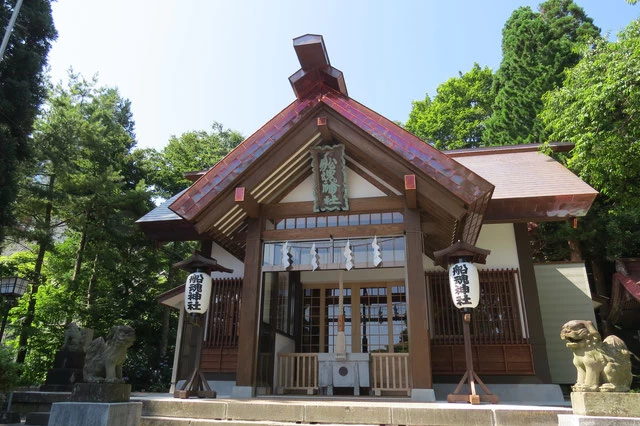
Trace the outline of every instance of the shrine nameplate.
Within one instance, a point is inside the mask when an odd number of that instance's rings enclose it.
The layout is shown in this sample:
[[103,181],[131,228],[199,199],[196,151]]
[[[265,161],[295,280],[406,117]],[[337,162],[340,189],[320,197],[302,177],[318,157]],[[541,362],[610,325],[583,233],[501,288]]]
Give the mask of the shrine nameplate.
[[333,146],[321,146],[315,147],[310,150],[312,161],[312,174],[314,194],[314,212],[319,212],[345,210],[349,210],[347,191],[346,166],[344,155],[344,145],[335,145]]

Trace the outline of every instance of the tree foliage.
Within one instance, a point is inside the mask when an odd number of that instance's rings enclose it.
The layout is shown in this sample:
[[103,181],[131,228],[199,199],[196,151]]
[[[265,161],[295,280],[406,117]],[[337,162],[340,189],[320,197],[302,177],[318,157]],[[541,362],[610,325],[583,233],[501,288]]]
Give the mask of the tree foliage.
[[[42,71],[45,64],[51,41],[57,37],[51,14],[50,0],[34,0],[25,2],[22,6],[4,55],[0,62],[0,243],[2,242],[6,228],[12,221],[12,204],[17,194],[18,166],[29,159],[29,137],[35,117],[46,94],[45,82]],[[0,5],[0,24],[2,35],[13,11],[13,1],[4,0]]]
[[485,138],[493,145],[502,145],[541,142],[543,134],[543,126],[538,116],[543,107],[542,94],[561,86],[566,70],[574,66],[580,59],[582,46],[599,36],[600,31],[582,9],[571,0],[549,0],[539,5],[539,12],[534,12],[528,7],[522,7],[513,12],[504,27],[502,45],[503,57],[500,67],[496,72],[493,87],[495,98],[492,115],[486,122]]
[[106,336],[112,324],[128,324],[136,329],[137,341],[130,351],[125,372],[136,390],[166,390],[168,386],[168,365],[176,335],[177,311],[158,304],[155,296],[180,284],[181,274],[171,270],[171,265],[187,257],[194,247],[192,242],[171,243],[158,247],[143,235],[134,222],[154,207],[151,197],[170,195],[188,185],[181,173],[210,167],[243,139],[239,134],[214,123],[211,131],[187,132],[179,138],[174,137],[163,151],[135,149],[135,135],[130,103],[120,95],[116,88],[98,86],[96,79],[88,80],[71,72],[67,82],[51,88],[44,108],[34,127],[32,142],[32,163],[22,168],[19,196],[15,204],[17,223],[11,230],[11,237],[22,244],[25,250],[0,259],[0,273],[12,275],[17,274],[31,280],[31,290],[10,313],[5,342],[18,352],[17,361],[23,364],[21,380],[24,384],[42,383],[62,340],[65,324],[71,321],[94,330],[96,336]]
[[471,70],[465,73],[459,72],[459,76],[450,79],[438,87],[436,96],[432,100],[427,93],[424,101],[415,101],[405,128],[428,143],[432,143],[436,148],[441,149],[472,148],[484,145],[483,133],[485,128],[483,123],[491,114],[491,108],[494,98],[491,90],[493,77],[492,71],[488,67],[481,68],[476,62]]
[[180,137],[172,136],[162,151],[149,150],[145,151],[146,160],[150,168],[147,172],[151,183],[159,190],[161,196],[166,197],[171,196],[187,187],[191,182],[184,178],[183,173],[207,170],[219,161],[244,140],[243,136],[236,131],[225,129],[221,123],[213,122],[210,131],[191,131],[183,133]]
[[544,98],[544,110],[541,116],[549,133],[549,140],[560,140],[572,142],[576,145],[567,161],[569,167],[602,194],[586,219],[592,234],[590,249],[595,254],[606,257],[635,256],[640,252],[640,233],[637,226],[640,220],[640,148],[637,143],[640,138],[640,20],[635,20],[620,34],[618,41],[610,42],[600,39],[568,74],[563,87],[547,94]]

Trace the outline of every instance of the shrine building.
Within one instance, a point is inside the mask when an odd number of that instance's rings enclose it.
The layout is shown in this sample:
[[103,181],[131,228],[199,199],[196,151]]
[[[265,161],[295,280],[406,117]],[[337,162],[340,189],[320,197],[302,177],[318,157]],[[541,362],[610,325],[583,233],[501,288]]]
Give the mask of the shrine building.
[[[181,310],[172,379],[172,389],[192,373],[196,358],[205,377],[218,387],[228,385],[233,396],[248,397],[267,394],[406,395],[416,400],[432,400],[458,382],[465,369],[461,314],[451,301],[446,260],[436,254],[458,242],[491,252],[479,263],[480,303],[472,312],[471,337],[475,371],[490,386],[512,389],[569,383],[576,379],[570,355],[559,338],[560,327],[569,319],[595,319],[584,263],[533,264],[526,223],[570,220],[587,214],[597,192],[534,145],[503,146],[442,152],[348,96],[344,75],[331,65],[321,35],[307,35],[294,39],[294,49],[302,67],[289,78],[296,99],[209,170],[189,174],[194,183],[137,221],[149,238],[159,241],[200,241],[200,255],[211,258],[231,272],[213,272],[212,298],[204,322],[204,336],[198,346],[185,310],[183,285],[162,295],[159,302]],[[569,144],[554,144],[552,149],[569,150]],[[341,331],[346,347],[341,349]],[[199,357],[193,351],[201,346]]]

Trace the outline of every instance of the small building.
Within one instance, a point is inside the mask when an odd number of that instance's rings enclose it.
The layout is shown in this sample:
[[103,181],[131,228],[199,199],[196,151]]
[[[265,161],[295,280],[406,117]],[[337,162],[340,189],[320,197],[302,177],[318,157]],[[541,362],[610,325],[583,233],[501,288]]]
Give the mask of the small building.
[[[307,34],[293,41],[302,68],[289,77],[296,99],[208,171],[194,174],[195,183],[137,221],[149,238],[161,241],[200,240],[203,252],[234,272],[212,274],[214,281],[199,365],[209,379],[233,382],[235,396],[290,392],[371,394],[406,393],[417,399],[432,399],[434,386],[456,383],[465,371],[461,315],[451,301],[446,271],[436,263],[434,253],[460,241],[491,251],[485,266],[480,264],[481,302],[472,315],[471,333],[475,370],[487,383],[531,385],[572,382],[571,356],[559,339],[560,326],[568,319],[594,319],[584,264],[533,265],[526,222],[567,220],[585,215],[598,193],[533,144],[442,152],[349,97],[342,73],[331,65],[321,36]],[[161,302],[182,310],[172,383],[186,379],[193,369],[195,346],[184,313],[183,288],[177,288],[161,296]],[[347,356],[337,360],[329,354],[335,353],[341,313],[344,317]]]

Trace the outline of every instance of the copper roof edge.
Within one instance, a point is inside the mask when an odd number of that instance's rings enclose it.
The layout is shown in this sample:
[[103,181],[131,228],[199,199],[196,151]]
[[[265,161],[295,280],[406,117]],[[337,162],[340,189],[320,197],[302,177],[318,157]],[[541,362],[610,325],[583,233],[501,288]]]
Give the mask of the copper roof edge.
[[[546,144],[538,143],[531,144],[509,145],[492,146],[473,148],[467,148],[451,150],[446,150],[440,151],[450,157],[457,157],[498,154],[502,154],[524,152],[529,152],[540,151],[540,148]],[[546,145],[554,152],[569,152],[574,148],[575,144],[570,142],[553,142]]]

